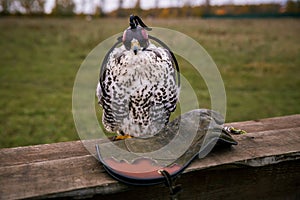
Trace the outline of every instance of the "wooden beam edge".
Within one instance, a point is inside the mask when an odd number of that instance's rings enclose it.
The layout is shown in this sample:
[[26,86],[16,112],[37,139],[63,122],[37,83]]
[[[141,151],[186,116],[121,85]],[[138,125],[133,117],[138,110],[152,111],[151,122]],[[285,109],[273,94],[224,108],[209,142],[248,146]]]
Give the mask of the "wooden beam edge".
[[[185,171],[182,175],[195,171],[208,170],[212,170],[216,167],[230,167],[234,168],[239,167],[257,167],[275,164],[300,159],[300,145],[295,145],[295,141],[299,143],[300,130],[299,123],[300,115],[294,115],[292,116],[273,118],[254,121],[233,123],[230,125],[240,124],[239,128],[243,128],[242,124],[244,124],[255,129],[256,129],[255,125],[262,125],[265,127],[281,121],[289,120],[293,123],[288,126],[293,128],[281,128],[277,130],[272,126],[267,129],[264,131],[259,131],[240,136],[234,136],[241,144],[240,146],[234,147],[226,153],[223,156],[239,151],[239,147],[243,148],[243,140],[245,140],[245,145],[250,144],[251,149],[255,147],[255,143],[251,144],[252,138],[259,140],[262,135],[284,133],[285,135],[293,133],[294,138],[287,138],[284,145],[294,144],[295,148],[290,150],[288,147],[282,149],[285,153],[278,155],[272,151],[269,152],[260,157],[251,158],[252,155],[246,159],[240,160],[230,160],[218,166],[217,163],[211,162],[213,163],[202,168],[198,165],[202,165],[206,158],[199,160],[195,160]],[[43,198],[66,197],[83,196],[87,197],[99,194],[107,194],[118,193],[126,190],[130,190],[135,188],[123,184],[109,177],[100,165],[96,160],[92,161],[93,157],[86,150],[81,143],[81,141],[76,141],[74,142],[60,143],[27,147],[25,148],[31,153],[38,153],[42,151],[42,155],[44,155],[48,148],[52,149],[53,159],[48,161],[43,158],[35,158],[32,163],[28,162],[18,162],[10,167],[25,167],[30,164],[35,165],[41,165],[49,162],[65,162],[71,159],[77,159],[90,160],[91,164],[87,168],[96,167],[99,169],[98,173],[102,174],[106,181],[99,185],[99,181],[92,180],[92,183],[85,187],[80,186],[71,188],[69,190],[61,191],[55,194],[50,193],[41,195],[32,195],[21,197],[24,198]],[[75,152],[68,155],[57,157],[56,151],[56,147],[62,146],[65,145],[70,148],[79,148]],[[19,152],[21,152],[23,147],[14,148]],[[11,166],[0,166],[0,170]],[[4,153],[11,151],[11,149],[4,149]],[[272,137],[270,137],[267,142],[272,142]],[[213,153],[208,160],[215,156]],[[60,147],[59,151],[65,148]],[[71,151],[71,149],[66,149],[67,151]],[[0,193],[0,199],[3,197]],[[272,127],[276,130],[271,130]],[[0,156],[1,154],[1,148],[0,150]]]
[[[290,161],[300,160],[300,152],[291,152],[286,154],[278,156],[270,156],[259,158],[246,160],[242,160],[232,163],[225,163],[221,165],[216,165],[203,168],[200,170],[197,168],[189,167],[185,170],[181,176],[183,177],[188,174],[192,172],[199,171],[211,170],[228,169],[251,167],[262,167],[266,166],[280,163]],[[98,186],[94,186],[86,188],[82,188],[63,192],[53,194],[49,194],[37,197],[37,199],[52,198],[80,197],[81,198],[91,198],[96,195],[106,195],[113,194],[135,189],[137,187],[124,184],[113,179],[112,178],[111,183]],[[200,160],[195,162],[201,162]],[[178,181],[180,182],[180,178]],[[163,184],[160,185],[163,186]],[[107,172],[102,172],[105,173]],[[146,186],[141,186],[144,187]]]
[[[274,152],[266,152],[263,156],[257,157],[254,155],[249,154],[246,159],[235,159],[236,157],[227,160],[221,164],[213,161],[214,159],[218,160],[222,157],[227,157],[234,153],[239,151],[238,149],[232,148],[227,150],[223,155],[216,152],[211,155],[204,158],[200,160],[195,159],[193,163],[184,171],[182,176],[191,172],[207,170],[212,170],[225,168],[228,169],[232,168],[249,167],[264,167],[264,166],[277,164],[283,162],[300,160],[300,148],[294,150],[292,149],[278,155],[276,151]],[[90,196],[98,194],[103,194],[103,195],[122,192],[123,191],[133,189],[133,187],[127,186],[113,179],[112,178],[109,185],[103,185],[101,186],[97,185],[87,188],[78,189],[64,192],[59,194],[54,194],[49,197],[63,197],[72,196],[77,194],[79,195]],[[277,134],[271,131],[264,131],[261,133],[266,133],[271,132],[271,136]],[[291,129],[283,129],[278,132],[285,132]],[[239,139],[244,139],[245,135]],[[296,138],[290,138],[292,140]],[[105,171],[100,173],[106,173]],[[297,130],[300,130],[298,127]]]

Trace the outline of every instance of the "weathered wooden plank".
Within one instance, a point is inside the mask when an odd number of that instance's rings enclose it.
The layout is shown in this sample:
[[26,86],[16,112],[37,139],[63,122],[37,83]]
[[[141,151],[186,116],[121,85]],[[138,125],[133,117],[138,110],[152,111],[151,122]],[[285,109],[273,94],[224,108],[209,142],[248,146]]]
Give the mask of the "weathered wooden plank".
[[[0,167],[5,166],[9,166],[27,163],[46,161],[61,159],[79,156],[89,155],[89,153],[84,147],[80,141],[75,141],[73,142],[68,142],[49,144],[38,145],[22,147],[10,148],[6,148],[0,149]],[[283,129],[287,128],[300,127],[300,115],[290,115],[292,116],[287,116],[271,118],[241,122],[228,123],[227,125],[232,126],[243,129],[250,133],[268,130],[276,130]]]
[[[85,195],[90,196],[97,194],[106,195],[114,193],[118,193],[127,190],[124,194],[131,196],[127,193],[141,193],[145,195],[147,190],[150,191],[161,190],[162,186],[157,186],[149,188],[144,188],[129,187],[110,178],[97,161],[85,149],[79,141],[75,142],[60,143],[47,145],[41,145],[0,150],[0,199],[10,199],[40,197],[79,196]],[[281,166],[281,161],[293,160],[294,170],[290,182],[294,184],[296,179],[300,180],[299,173],[295,166],[299,166],[300,138],[300,114],[291,116],[238,123],[232,123],[235,127],[246,129],[249,133],[245,135],[234,136],[239,143],[236,147],[228,149],[218,149],[210,153],[206,158],[199,160],[195,160],[185,173],[180,180],[184,185],[189,184],[188,177],[192,174],[209,179],[211,177],[205,175],[206,172],[220,166],[228,165],[234,177],[236,170],[231,168],[241,167],[241,165],[252,166],[272,166],[276,163]],[[205,195],[210,198],[208,189],[200,185],[201,191],[207,191]],[[280,173],[289,177],[280,166],[279,168]],[[214,193],[223,196],[217,192],[221,188],[219,184]],[[206,180],[200,179],[199,184],[206,184]],[[219,178],[211,176],[212,180]],[[214,173],[220,174],[219,169]],[[151,193],[147,198],[151,199]],[[159,198],[158,193],[155,197]],[[160,195],[164,197],[165,193]],[[249,170],[248,168],[242,170]],[[226,180],[229,178],[225,176]]]
[[275,130],[288,128],[299,127],[300,125],[300,114],[296,114],[296,115],[285,116],[270,118],[254,120],[241,122],[237,122],[227,123],[226,125],[240,128],[245,130],[250,133],[253,132],[257,132],[269,130]]
[[[273,165],[269,165],[262,167],[248,167],[230,168],[222,169],[218,168],[199,170],[184,174],[177,182],[177,183],[182,185],[182,191],[179,195],[179,199],[202,199],[245,200],[251,199],[260,200],[296,200],[300,198],[300,176],[299,161],[293,161],[291,162],[284,162]],[[102,199],[106,200],[117,199],[140,200],[144,199],[151,200],[164,200],[169,199],[167,187],[161,186],[157,186],[155,187],[137,187],[133,190],[129,190],[122,192],[103,196],[99,194],[94,197],[94,199]]]
[[274,164],[292,159],[292,160],[296,160],[300,159],[300,127],[296,128],[292,128],[275,130],[271,130],[254,133],[248,133],[244,135],[237,135],[233,137],[240,143],[233,148],[229,149],[225,149],[217,150],[212,152],[206,157],[202,159],[192,163],[186,171],[190,171],[204,169],[206,168],[219,166],[222,162],[222,165],[229,164],[244,165],[253,166],[263,166],[271,164]]
[[21,147],[11,148],[6,148],[0,149],[0,167],[16,165],[26,164],[30,163],[48,161],[62,159],[79,156],[88,155],[90,154],[84,147],[80,141],[74,141],[72,142],[68,142],[49,144],[38,145]]
[[[76,189],[87,188],[97,186],[107,186],[112,183],[117,183],[106,174],[101,166],[90,154],[86,156],[74,157],[49,161],[45,161],[28,164],[17,165],[10,167],[4,167],[0,168],[1,179],[0,181],[1,185],[0,194],[5,199],[25,198],[29,197],[42,196],[46,194],[57,193],[68,191]],[[117,188],[119,191],[120,187]]]

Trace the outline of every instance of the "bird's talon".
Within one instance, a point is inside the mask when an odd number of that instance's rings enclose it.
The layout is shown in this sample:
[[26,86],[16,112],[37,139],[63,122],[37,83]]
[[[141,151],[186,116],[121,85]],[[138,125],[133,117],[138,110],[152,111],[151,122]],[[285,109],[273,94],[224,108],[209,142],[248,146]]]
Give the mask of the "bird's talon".
[[130,138],[134,138],[132,136],[128,135],[117,135],[119,136],[115,136],[113,140],[115,141],[120,140],[129,139]]
[[248,133],[244,130],[235,128],[231,126],[229,127],[224,127],[224,130],[228,132],[229,133],[239,135]]
[[230,132],[233,134],[246,134],[246,131],[241,129],[233,128],[235,127],[230,127]]

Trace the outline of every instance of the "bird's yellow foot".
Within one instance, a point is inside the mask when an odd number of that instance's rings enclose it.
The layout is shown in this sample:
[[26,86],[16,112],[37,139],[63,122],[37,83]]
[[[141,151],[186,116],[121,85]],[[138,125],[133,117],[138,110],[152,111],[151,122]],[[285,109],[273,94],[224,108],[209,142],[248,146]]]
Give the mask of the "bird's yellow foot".
[[239,129],[232,127],[233,126],[227,127],[225,126],[223,129],[229,133],[234,134],[246,134],[247,132],[245,130]]
[[127,134],[125,135],[118,135],[113,138],[114,141],[118,140],[122,140],[126,139],[133,138],[133,137]]

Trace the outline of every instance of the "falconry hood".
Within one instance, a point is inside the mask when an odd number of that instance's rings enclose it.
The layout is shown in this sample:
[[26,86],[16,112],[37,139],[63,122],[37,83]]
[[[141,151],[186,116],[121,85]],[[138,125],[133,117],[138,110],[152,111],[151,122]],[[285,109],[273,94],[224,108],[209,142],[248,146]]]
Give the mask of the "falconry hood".
[[133,51],[136,56],[138,52],[140,50],[145,50],[149,45],[149,40],[147,31],[151,30],[151,28],[147,27],[139,17],[134,15],[131,15],[129,19],[129,25],[131,26],[124,31],[122,41],[126,49],[126,50]]

